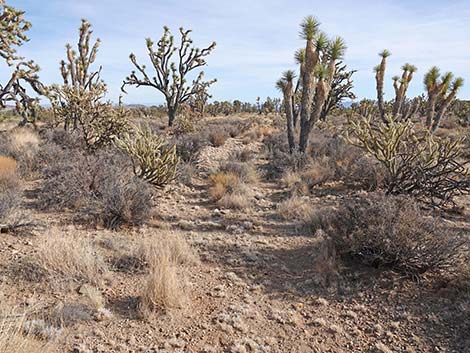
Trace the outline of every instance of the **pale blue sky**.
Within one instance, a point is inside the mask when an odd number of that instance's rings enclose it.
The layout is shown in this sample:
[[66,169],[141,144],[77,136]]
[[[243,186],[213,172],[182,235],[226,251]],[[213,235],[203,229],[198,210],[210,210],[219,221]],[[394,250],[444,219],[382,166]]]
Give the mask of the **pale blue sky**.
[[[26,11],[26,18],[34,24],[29,34],[31,40],[19,52],[34,60],[42,67],[41,78],[47,83],[60,82],[59,61],[65,56],[64,46],[66,42],[76,43],[81,18],[86,18],[93,24],[95,36],[101,38],[102,44],[96,63],[103,66],[103,76],[109,87],[109,98],[117,100],[123,78],[133,69],[128,57],[132,50],[142,62],[146,59],[144,38],[150,37],[156,40],[160,37],[163,25],[167,25],[176,33],[179,26],[194,29],[193,38],[198,46],[206,45],[215,40],[218,47],[208,59],[208,65],[205,69],[207,78],[217,77],[218,81],[211,90],[214,99],[255,101],[256,97],[279,96],[273,85],[284,69],[294,68],[293,52],[304,44],[298,35],[299,22],[307,15],[312,14],[320,20],[323,30],[332,36],[341,35],[347,43],[346,64],[358,71],[355,76],[355,91],[359,97],[375,97],[373,68],[379,61],[377,53],[385,47],[392,52],[387,77],[398,74],[400,66],[407,61],[416,65],[419,71],[410,88],[410,95],[423,93],[422,76],[431,66],[436,65],[443,71],[451,71],[465,79],[466,83],[459,96],[470,100],[470,0],[447,1],[423,0],[358,0],[354,1],[334,0],[327,1],[305,0],[280,1],[276,0],[196,0],[188,1],[152,0],[9,0],[9,4]],[[129,94],[123,98],[126,103],[162,103],[162,98],[158,92],[149,88],[129,88]],[[387,80],[387,97],[391,99],[392,91],[391,80]]]

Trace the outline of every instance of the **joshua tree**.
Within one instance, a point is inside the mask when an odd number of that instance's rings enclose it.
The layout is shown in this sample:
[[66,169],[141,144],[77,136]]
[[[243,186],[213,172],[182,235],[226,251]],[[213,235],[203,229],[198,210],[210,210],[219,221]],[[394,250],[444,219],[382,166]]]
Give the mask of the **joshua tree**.
[[327,117],[331,111],[340,106],[341,102],[342,102],[346,99],[355,99],[356,97],[352,91],[353,87],[352,75],[356,72],[356,70],[346,71],[346,65],[339,61],[336,65],[335,75],[331,84],[331,89],[327,99],[324,105],[320,118],[323,122]]
[[382,58],[380,65],[376,66],[374,70],[376,74],[376,80],[377,100],[381,118],[383,122],[387,121],[385,113],[384,94],[384,79],[386,67],[386,59],[392,54],[388,50],[384,50],[379,54]]
[[439,69],[436,67],[432,67],[428,73],[424,76],[424,83],[427,93],[428,99],[426,103],[426,125],[431,132],[435,132],[439,126],[441,120],[450,105],[454,100],[459,90],[463,85],[463,79],[459,77],[453,79],[453,74],[449,72],[441,76]]
[[299,151],[303,154],[306,150],[308,145],[310,132],[315,122],[319,120],[326,101],[329,95],[336,70],[336,63],[343,57],[346,47],[342,38],[338,37],[330,41],[323,32],[318,34],[319,22],[310,16],[305,19],[301,25],[301,37],[306,40],[304,71],[302,79],[302,91],[300,119],[300,128]]
[[[198,94],[201,89],[207,90],[210,85],[216,82],[216,80],[207,81],[203,81],[204,71],[200,71],[196,78],[189,85],[187,82],[187,76],[202,66],[206,65],[205,57],[209,55],[217,45],[214,41],[208,48],[200,49],[192,46],[193,42],[189,36],[191,31],[180,28],[181,41],[179,45],[175,45],[174,37],[170,32],[169,28],[165,26],[163,35],[157,43],[156,49],[155,44],[150,38],[146,38],[146,44],[150,60],[155,70],[156,74],[154,77],[150,77],[146,70],[146,66],[138,63],[135,55],[131,52],[130,59],[138,71],[133,71],[123,82],[122,90],[125,92],[125,86],[130,85],[138,87],[143,86],[153,87],[159,91],[164,95],[168,111],[168,125],[172,126],[179,107],[186,102],[193,96]],[[171,60],[176,52],[176,62]]]
[[29,122],[34,124],[36,119],[38,99],[30,96],[27,91],[28,86],[34,90],[37,94],[44,95],[44,87],[40,82],[37,74],[39,67],[32,61],[25,61],[23,57],[17,55],[17,51],[16,47],[22,46],[28,39],[25,33],[30,29],[31,24],[23,18],[24,12],[6,5],[0,0],[0,55],[9,67],[13,68],[6,83],[0,85],[0,108],[5,108],[9,102],[14,103],[17,111],[23,118],[21,124],[23,125]]
[[294,124],[293,98],[294,96],[294,83],[295,73],[291,70],[289,70],[284,72],[281,79],[277,81],[276,85],[279,90],[283,93],[284,101],[284,106],[286,114],[287,122],[287,127],[288,141],[290,153],[293,153],[295,149]]
[[[283,91],[286,111],[289,115],[292,110],[292,131],[300,117],[299,151],[304,154],[308,145],[310,132],[313,126],[320,118],[325,117],[335,104],[344,97],[344,92],[340,93],[339,89],[345,79],[348,80],[344,87],[347,94],[352,86],[349,81],[352,74],[346,74],[346,78],[340,78],[336,71],[342,67],[337,64],[344,54],[346,47],[342,38],[338,37],[332,40],[328,39],[326,35],[319,31],[319,23],[313,16],[307,16],[301,24],[301,38],[306,40],[306,46],[295,53],[295,59],[300,68],[300,75],[298,81],[292,91],[287,92],[291,102],[291,107],[287,108],[285,88],[289,87],[286,75],[276,85]],[[290,138],[289,144],[290,146],[294,138]],[[339,91],[331,92],[336,87]]]

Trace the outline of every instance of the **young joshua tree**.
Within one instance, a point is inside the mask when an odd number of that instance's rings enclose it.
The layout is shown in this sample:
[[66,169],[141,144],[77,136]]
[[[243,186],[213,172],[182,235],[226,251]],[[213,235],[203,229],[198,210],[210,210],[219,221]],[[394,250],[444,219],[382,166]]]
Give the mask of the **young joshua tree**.
[[41,83],[37,74],[39,67],[32,61],[27,61],[22,57],[17,55],[17,51],[16,47],[22,46],[28,39],[25,33],[30,29],[31,24],[23,18],[24,12],[4,4],[4,1],[0,1],[0,56],[12,70],[5,84],[0,84],[0,108],[5,108],[8,103],[14,103],[17,111],[23,118],[21,125],[28,123],[34,124],[36,119],[37,107],[38,99],[31,97],[27,91],[27,86],[40,95],[44,94],[44,87]]
[[284,72],[281,79],[277,81],[276,85],[279,90],[283,93],[284,101],[284,105],[287,121],[287,129],[289,149],[290,153],[293,153],[295,149],[294,124],[294,113],[293,109],[294,89],[293,83],[295,76],[295,71],[289,70]]
[[[179,107],[186,102],[192,97],[200,93],[200,89],[205,90],[216,81],[215,79],[210,81],[203,81],[204,71],[200,71],[191,83],[187,83],[188,76],[199,68],[206,65],[205,57],[209,55],[216,46],[215,42],[203,49],[195,48],[192,40],[189,36],[192,30],[179,29],[181,37],[179,45],[175,43],[174,37],[170,32],[169,28],[165,26],[163,35],[156,45],[150,38],[146,39],[146,44],[150,60],[156,75],[152,77],[147,73],[146,66],[138,63],[135,55],[131,52],[130,59],[138,71],[133,71],[123,82],[122,91],[128,85],[139,87],[142,86],[153,87],[159,91],[164,95],[168,111],[168,125],[172,126]],[[171,60],[176,56],[176,61]]]
[[376,66],[374,70],[376,74],[376,80],[377,100],[381,118],[383,122],[386,122],[385,110],[384,97],[384,81],[386,66],[386,59],[392,54],[388,50],[384,50],[379,54],[382,58],[380,65]]
[[426,126],[431,132],[435,132],[439,126],[441,120],[450,105],[455,99],[458,92],[463,85],[463,79],[459,77],[453,79],[453,74],[449,72],[441,76],[438,67],[432,67],[429,72],[425,75],[424,82],[427,93],[428,99],[426,103]]

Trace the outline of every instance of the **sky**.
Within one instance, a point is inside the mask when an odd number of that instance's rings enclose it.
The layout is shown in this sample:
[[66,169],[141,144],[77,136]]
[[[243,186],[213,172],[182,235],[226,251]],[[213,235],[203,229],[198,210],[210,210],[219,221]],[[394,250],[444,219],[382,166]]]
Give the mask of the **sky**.
[[[25,16],[33,25],[29,33],[30,40],[18,52],[41,66],[40,78],[47,84],[61,81],[59,63],[65,56],[65,43],[76,45],[81,18],[86,18],[93,26],[94,36],[102,41],[96,62],[103,67],[102,76],[109,88],[108,98],[117,101],[123,79],[134,69],[128,55],[134,51],[140,63],[148,63],[144,38],[149,37],[157,41],[162,33],[162,26],[167,25],[176,35],[180,26],[193,29],[192,39],[197,46],[204,47],[216,40],[217,48],[207,59],[206,78],[218,78],[210,90],[214,100],[239,100],[253,102],[259,97],[281,97],[274,84],[285,69],[296,69],[292,54],[306,43],[299,38],[299,24],[306,15],[314,15],[321,23],[321,29],[331,36],[342,36],[348,47],[344,60],[350,69],[358,70],[354,77],[356,95],[360,98],[375,98],[375,82],[373,68],[379,61],[378,52],[385,48],[392,52],[386,76],[386,98],[393,99],[392,76],[400,74],[400,67],[408,62],[418,67],[418,71],[409,89],[408,97],[423,93],[422,79],[425,72],[434,65],[464,78],[466,82],[458,97],[470,100],[470,0],[357,0],[353,1],[337,0],[322,1],[312,0],[229,0],[194,0],[188,1],[149,0],[8,0],[8,4],[25,11]],[[129,87],[122,100],[128,104],[158,104],[163,102],[161,94],[154,89]]]

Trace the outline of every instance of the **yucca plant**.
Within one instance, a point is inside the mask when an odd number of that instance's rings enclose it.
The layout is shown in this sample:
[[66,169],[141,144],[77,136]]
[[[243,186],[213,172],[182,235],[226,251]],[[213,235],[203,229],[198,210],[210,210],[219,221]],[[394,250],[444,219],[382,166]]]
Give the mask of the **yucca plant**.
[[176,146],[169,146],[167,142],[162,136],[155,133],[147,126],[134,126],[131,133],[127,133],[122,137],[115,140],[115,145],[121,150],[130,156],[132,160],[135,175],[142,179],[159,188],[163,187],[175,179],[179,158],[176,152]]
[[458,77],[454,79],[453,73],[448,72],[441,76],[440,71],[437,67],[432,67],[424,77],[424,83],[427,93],[428,99],[426,103],[426,125],[430,131],[434,132],[437,130],[442,119],[450,105],[455,99],[458,92],[463,85],[464,81],[463,78]]

